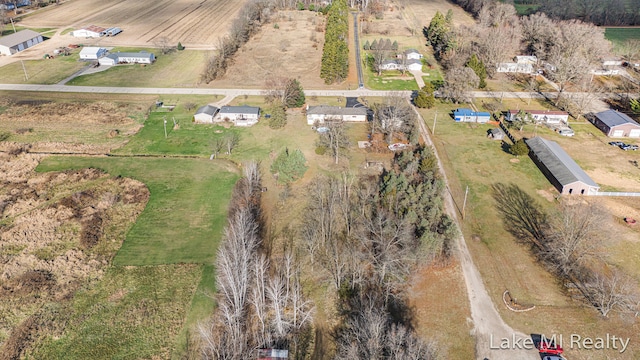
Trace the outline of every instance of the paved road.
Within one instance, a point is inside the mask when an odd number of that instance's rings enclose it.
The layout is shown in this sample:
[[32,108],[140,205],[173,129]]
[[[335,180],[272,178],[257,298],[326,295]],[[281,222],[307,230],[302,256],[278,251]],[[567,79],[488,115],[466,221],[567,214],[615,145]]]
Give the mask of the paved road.
[[[511,344],[515,338],[521,342],[530,337],[514,330],[503,321],[486,290],[480,274],[474,263],[466,244],[465,238],[461,234],[457,240],[457,248],[469,300],[474,327],[473,331],[476,338],[476,359],[505,360],[529,360],[540,359],[538,350],[519,348],[515,345],[507,349],[495,349],[502,343],[502,339],[508,339]],[[445,208],[447,212],[461,228],[455,204],[450,192],[447,191],[448,196],[445,197]],[[420,114],[416,110],[419,120],[420,132],[426,144],[433,146],[430,134]],[[447,177],[437,152],[434,146],[434,153],[437,159],[441,174],[448,191],[449,187]]]
[[358,79],[359,89],[364,89],[364,81],[363,74],[361,57],[360,50],[359,38],[358,27],[358,12],[352,12],[353,19],[354,25],[354,37],[356,54],[356,63]]

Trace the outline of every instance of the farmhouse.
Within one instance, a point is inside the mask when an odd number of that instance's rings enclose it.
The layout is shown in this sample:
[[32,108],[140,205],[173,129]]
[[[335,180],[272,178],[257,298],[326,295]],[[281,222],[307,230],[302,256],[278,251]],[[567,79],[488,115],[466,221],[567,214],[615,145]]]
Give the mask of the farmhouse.
[[530,156],[550,182],[555,186],[562,195],[580,194],[583,195],[593,195],[597,194],[599,187],[561,147],[555,142],[544,139],[540,137],[533,138],[524,140],[530,149]]
[[70,34],[75,37],[92,38],[97,38],[103,36],[103,32],[106,30],[105,28],[93,25],[91,25],[84,28],[77,30],[71,32]]
[[96,60],[100,58],[105,55],[108,51],[104,48],[96,47],[83,47],[79,55],[81,60]]
[[197,109],[196,113],[194,115],[195,122],[202,123],[213,123],[213,119],[220,109],[216,107],[210,105],[206,105]]
[[383,70],[401,70],[418,71],[422,70],[422,64],[421,60],[415,59],[407,59],[404,64],[400,60],[388,59],[383,62],[379,67]]
[[321,124],[327,122],[365,122],[367,119],[367,109],[364,107],[340,107],[324,105],[320,105],[316,106],[307,106],[307,121],[308,125]]
[[257,123],[259,118],[260,108],[251,106],[222,106],[219,111],[219,121],[231,121],[237,126],[251,126]]
[[514,63],[499,63],[497,66],[496,71],[502,73],[521,73],[530,74],[534,72],[534,68],[532,64],[528,63],[518,63],[512,62]]
[[38,33],[34,31],[26,29],[13,34],[5,36],[0,38],[0,54],[5,55],[11,55],[24,50],[33,46],[39,43],[43,42],[43,37]]
[[607,111],[600,112],[588,117],[591,122],[606,135],[610,137],[627,137],[636,138],[640,137],[640,125],[635,121],[625,114],[619,112],[614,110],[605,110]]
[[155,61],[155,57],[153,53],[143,52],[134,53],[128,52],[116,52],[104,57],[99,59],[100,65],[107,65],[126,64],[130,63],[139,64],[150,64]]
[[[537,122],[548,124],[554,124],[567,123],[569,114],[563,111],[537,110],[521,110],[524,112],[530,114],[533,119]],[[516,117],[520,110],[509,110],[506,115],[506,121],[514,121]]]
[[470,109],[464,108],[458,108],[453,113],[454,117],[454,121],[459,122],[470,122],[485,123],[491,120],[491,114],[487,112],[476,112]]

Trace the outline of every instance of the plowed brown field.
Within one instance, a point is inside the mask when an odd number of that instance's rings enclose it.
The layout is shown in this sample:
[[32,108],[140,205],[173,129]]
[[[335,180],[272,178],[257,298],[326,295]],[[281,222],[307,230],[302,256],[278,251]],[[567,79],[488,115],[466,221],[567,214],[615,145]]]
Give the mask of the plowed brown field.
[[92,24],[104,27],[120,27],[124,32],[114,37],[104,37],[99,40],[100,45],[128,45],[137,46],[152,45],[158,37],[166,36],[172,43],[182,42],[185,46],[193,48],[205,48],[214,46],[218,37],[227,33],[232,21],[247,0],[142,0],[138,1],[118,0],[70,0],[58,6],[51,6],[24,19],[21,24],[34,27],[81,28]]

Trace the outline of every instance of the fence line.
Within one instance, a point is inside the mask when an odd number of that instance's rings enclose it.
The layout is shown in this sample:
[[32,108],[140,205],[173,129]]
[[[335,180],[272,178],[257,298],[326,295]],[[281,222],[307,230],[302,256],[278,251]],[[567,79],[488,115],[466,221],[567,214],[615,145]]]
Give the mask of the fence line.
[[609,196],[616,197],[614,196],[625,197],[640,197],[640,192],[598,192],[593,195],[595,196]]

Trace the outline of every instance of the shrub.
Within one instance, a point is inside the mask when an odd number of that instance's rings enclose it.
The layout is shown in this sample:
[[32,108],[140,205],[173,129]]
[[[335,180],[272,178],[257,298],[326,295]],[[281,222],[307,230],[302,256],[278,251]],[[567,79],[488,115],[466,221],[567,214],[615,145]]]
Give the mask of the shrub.
[[518,140],[512,145],[509,148],[510,153],[516,156],[520,156],[529,154],[529,149],[527,145],[523,139],[519,139],[521,140]]
[[276,104],[270,109],[271,113],[271,116],[269,120],[269,127],[273,129],[278,129],[283,128],[286,124],[287,120],[287,116],[285,108],[280,104]]
[[177,45],[176,49],[180,51],[184,50],[185,48],[181,43],[180,41]]
[[327,150],[327,148],[323,146],[318,146],[317,148],[316,146],[315,153],[318,155],[325,155]]

